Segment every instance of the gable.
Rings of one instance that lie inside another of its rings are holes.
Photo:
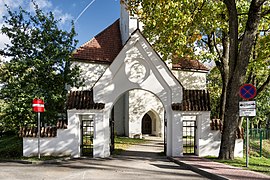
[[[168,102],[169,104],[173,102],[178,103],[182,102],[182,87],[179,81],[176,79],[167,66],[162,60],[159,55],[155,52],[147,40],[143,36],[139,30],[136,30],[131,36],[111,65],[107,68],[105,72],[98,81],[94,87],[94,98],[96,102],[108,103],[108,102],[112,103],[123,93],[130,90],[135,89],[143,89],[153,93],[158,96],[161,101],[164,100],[163,103]]]
[[[122,42],[120,27],[120,20],[118,19],[113,23],[98,34],[93,38],[87,42],[82,45],[77,49],[73,52],[72,56],[73,60],[85,62],[106,63],[108,64],[112,63],[123,47]],[[196,70],[203,71],[207,72],[209,69],[203,64],[197,60],[193,60],[188,58],[174,58],[172,61],[172,68],[175,70]]]

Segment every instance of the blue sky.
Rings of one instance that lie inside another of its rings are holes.
[[[76,31],[78,34],[75,38],[79,40],[78,46],[79,46],[86,42],[111,24],[120,17],[120,4],[119,0],[35,0],[41,9],[45,11],[45,12],[52,11],[57,19],[61,18],[62,20],[60,24],[61,28],[68,30],[70,29],[72,20],[76,20],[86,7],[91,3],[91,4],[84,12],[76,22],[75,25]],[[31,6],[30,0],[0,0],[0,17],[6,14],[6,10],[3,4],[9,4],[10,8],[15,10],[20,6],[29,11],[33,9]],[[2,48],[4,43],[8,43],[8,39],[2,35],[0,35],[0,48]],[[2,18],[0,18],[0,27],[3,23]]]
[[[87,41],[114,22],[114,21],[120,17],[120,5],[119,0],[82,0],[78,1],[74,0],[53,0],[54,2],[53,3],[57,5],[61,9],[67,13],[68,13],[74,17],[77,18],[81,12],[85,9],[87,5],[93,2],[81,16],[75,24],[76,31],[79,35],[77,37],[79,41],[79,45]],[[65,1],[65,3],[62,2]]]

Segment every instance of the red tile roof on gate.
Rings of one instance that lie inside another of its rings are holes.
[[[176,103],[172,104],[172,109],[176,111],[210,111],[210,101],[209,92],[206,90],[184,90],[183,95],[183,99],[182,103]]]
[[[81,46],[73,53],[72,58],[77,60],[86,61],[93,61],[106,63],[111,63],[119,53],[121,50],[123,46],[122,45],[121,35],[120,30],[119,19],[118,19],[111,25],[105,29],[97,35],[92,39]]]
[[[209,71],[209,70],[204,64],[197,60],[193,60],[188,58],[175,58],[177,59],[173,59],[172,64],[173,69],[190,70],[196,70]]]
[[[79,110],[86,109],[104,109],[105,105],[104,103],[95,103],[93,99],[93,90],[86,90],[82,91],[73,91],[69,92],[67,100],[67,105],[66,103],[67,109],[75,109]]]

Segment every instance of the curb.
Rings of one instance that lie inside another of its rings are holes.
[[[215,180],[229,180],[229,179],[223,176],[211,173],[202,169],[196,167],[183,162],[175,159],[172,157],[167,157],[169,160],[177,164],[193,171],[194,172],[195,172],[207,178]]]
[[[4,159],[0,160],[0,164],[2,162],[11,162],[15,163],[28,164],[38,165],[47,164],[55,164],[59,163],[63,161],[66,161],[72,159],[69,157],[65,158],[63,158],[48,160],[39,161],[37,160],[38,161],[22,160],[14,160],[10,159],[12,160]]]

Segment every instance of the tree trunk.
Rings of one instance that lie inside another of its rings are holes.
[[[219,156],[220,159],[234,159],[234,151],[236,135],[236,131],[238,126],[239,116],[239,92],[239,88],[244,82],[247,68],[251,54],[253,44],[257,31],[260,20],[261,9],[262,3],[260,0],[252,0],[249,11],[248,16],[245,33],[243,39],[239,47],[238,40],[238,24],[237,11],[236,7],[235,0],[224,0],[229,13],[230,50],[229,63],[229,80],[227,88],[224,122],[224,123]]]
[[[222,40],[223,50],[222,56],[220,59],[221,63],[219,68],[218,66],[218,68],[221,74],[222,80],[222,90],[220,102],[220,112],[219,117],[223,123],[224,119],[225,111],[226,99],[227,89],[229,78],[229,63],[228,65],[229,59],[229,41],[228,34],[227,34],[223,32],[223,36]]]

